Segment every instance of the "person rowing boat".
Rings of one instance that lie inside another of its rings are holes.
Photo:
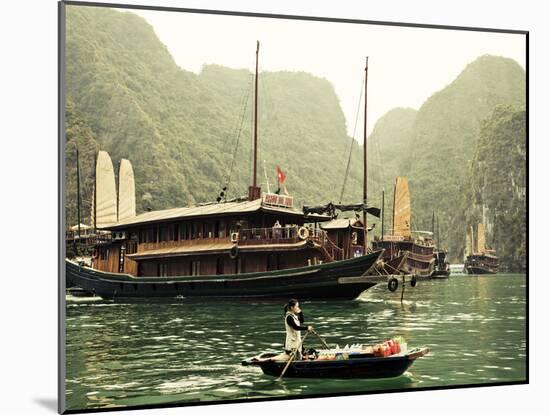
[[[284,322],[286,331],[285,350],[286,354],[289,356],[296,352],[295,360],[302,360],[302,344],[301,331],[313,331],[313,326],[303,325],[304,321],[304,317],[299,305],[299,301],[296,299],[290,299],[284,308]]]

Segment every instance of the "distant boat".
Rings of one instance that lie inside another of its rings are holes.
[[[374,250],[384,250],[383,257],[384,261],[389,261],[406,253],[407,256],[400,269],[401,272],[421,277],[429,278],[432,274],[435,266],[433,232],[416,232],[414,237],[411,228],[411,204],[409,188],[407,179],[403,177],[397,177],[395,181],[394,190],[393,215],[391,235],[382,235],[379,239],[375,239],[372,244]]]
[[[434,270],[431,276],[432,279],[446,279],[450,277],[451,272],[449,264],[447,260],[447,251],[441,247],[439,233],[439,219],[437,216],[437,229],[435,226],[435,212],[432,218],[432,232],[437,231],[437,246],[434,251],[435,265]]]
[[[499,259],[494,249],[490,249],[486,247],[485,238],[484,227],[482,223],[479,223],[475,237],[473,227],[470,228],[469,241],[469,253],[466,258],[464,266],[464,271],[468,274],[478,275],[481,274],[495,274],[498,272],[499,264]]]
[[[435,265],[434,270],[431,276],[432,279],[445,279],[450,277],[451,271],[450,266],[446,258],[447,253],[444,249],[434,251]]]

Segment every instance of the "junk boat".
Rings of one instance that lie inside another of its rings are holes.
[[[357,378],[368,379],[387,378],[401,376],[417,359],[426,355],[430,350],[426,347],[417,348],[410,350],[401,350],[397,352],[378,352],[375,348],[369,346],[347,349],[333,349],[316,352],[312,355],[306,355],[304,359],[289,362],[288,356],[274,352],[267,352],[243,361],[241,365],[250,366],[259,366],[265,375],[280,377],[283,373],[283,377],[306,378],[327,378],[340,379]]]
[[[435,263],[435,267],[433,272],[431,276],[432,279],[445,279],[449,278],[451,272],[450,270],[450,266],[446,258],[447,252],[442,249],[437,249],[434,253]]]
[[[256,58],[254,151],[252,183],[245,198],[226,200],[225,187],[216,202],[136,214],[134,174],[129,160],[121,160],[117,198],[113,165],[109,155],[104,151],[99,152],[96,160],[90,237],[85,240],[94,246],[91,266],[66,259],[66,282],[105,299],[116,300],[205,298],[214,299],[286,299],[296,296],[302,300],[353,299],[377,283],[387,281],[387,277],[373,272],[381,266],[382,249],[369,250],[367,236],[367,213],[378,217],[380,210],[366,204],[366,176],[365,172],[363,203],[339,208],[363,212],[363,220],[343,225],[332,215],[294,209],[293,196],[262,192],[256,181],[258,62]]]
[[[482,223],[479,223],[477,229],[477,233],[474,237],[474,232],[473,227],[470,228],[470,232],[468,240],[468,246],[467,250],[469,253],[466,257],[464,265],[464,272],[468,274],[480,275],[481,274],[495,274],[498,272],[499,264],[499,260],[495,250],[487,248],[485,241],[484,227]]]
[[[390,261],[407,254],[399,269],[402,273],[411,274],[418,278],[428,278],[432,275],[435,266],[433,233],[431,232],[412,232],[411,227],[411,205],[409,188],[407,179],[403,177],[396,177],[394,187],[394,199],[393,204],[392,227],[390,235],[382,235],[374,240],[372,245],[374,250],[384,250],[382,258],[386,261]]]
[[[447,251],[441,247],[439,235],[439,219],[437,216],[437,246],[434,250],[435,265],[434,270],[431,276],[432,279],[448,279],[451,273],[450,266],[447,260]],[[434,232],[435,228],[434,224],[435,220],[435,212],[432,218],[432,232]]]

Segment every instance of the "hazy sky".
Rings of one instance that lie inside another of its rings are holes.
[[[352,136],[364,74],[365,56],[369,56],[368,95],[368,128],[369,134],[377,119],[394,107],[410,107],[418,109],[429,96],[451,83],[467,64],[485,53],[513,58],[525,69],[525,37],[520,35],[338,23],[317,22],[151,11],[133,11],[146,19],[153,27],[160,40],[166,45],[176,62],[181,68],[198,73],[204,64],[218,64],[233,68],[254,69],[256,40],[260,40],[260,70],[275,71],[279,70],[304,71],[329,80],[334,87],[347,120],[348,133]],[[355,138],[362,138],[362,114],[360,114]]]

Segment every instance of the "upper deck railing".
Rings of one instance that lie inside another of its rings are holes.
[[[242,246],[267,245],[288,245],[297,243],[303,241],[313,241],[323,251],[328,261],[343,259],[343,249],[335,245],[328,237],[325,231],[318,229],[310,229],[303,227],[294,226],[290,227],[279,227],[242,229],[223,238],[207,238],[187,240],[171,241],[165,241],[145,243],[139,243],[137,247],[137,252],[142,253],[148,251],[169,248],[184,247],[204,247],[208,245],[213,250],[219,249],[221,244],[229,242]]]
[[[75,241],[84,243],[89,246],[111,243],[112,239],[112,233],[108,231],[97,231],[95,232],[91,230],[82,230],[79,236],[78,231],[68,230],[65,237],[66,242],[71,242]]]

